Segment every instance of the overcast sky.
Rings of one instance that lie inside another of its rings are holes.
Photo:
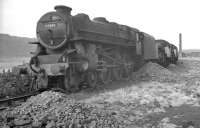
[[[0,0],[0,33],[6,33],[12,35],[30,37],[36,37],[36,25],[39,18],[45,13],[49,11],[53,11],[55,5],[64,5],[69,6],[73,9],[72,11],[72,15],[79,13],[87,13],[92,20],[95,17],[106,17],[107,20],[121,24],[127,25],[133,27],[150,34],[159,39],[164,39],[178,46],[178,34],[181,32],[183,35],[183,49],[200,49],[200,9],[200,0]]]

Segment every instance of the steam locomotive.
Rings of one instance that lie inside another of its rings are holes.
[[[112,81],[129,78],[132,72],[137,70],[141,65],[148,61],[154,61],[166,67],[171,63],[176,63],[178,59],[178,52],[176,46],[164,40],[157,40],[152,36],[135,28],[130,27],[125,25],[121,25],[114,22],[109,22],[105,17],[98,17],[91,20],[87,14],[78,14],[74,16],[71,15],[72,8],[60,5],[61,6],[55,6],[55,11],[49,12],[43,15],[39,20],[37,24],[37,42],[29,42],[33,44],[37,44],[37,49],[30,61],[30,69],[36,74],[35,78],[35,89],[48,88],[61,88],[67,90],[78,90],[81,84],[85,84],[91,87],[95,87],[99,84],[106,84]]]

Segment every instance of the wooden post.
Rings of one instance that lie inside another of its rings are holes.
[[[179,57],[182,57],[182,35],[183,34],[179,33]]]

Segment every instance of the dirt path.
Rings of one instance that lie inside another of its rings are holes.
[[[170,127],[191,128],[200,128],[200,109],[199,105],[195,106],[186,104],[182,104],[182,105],[175,107],[170,107],[166,108],[164,113],[153,113],[147,116],[148,120],[146,123],[148,123],[152,124],[152,126],[166,127],[166,128]],[[179,82],[182,83],[184,89],[188,95],[191,95],[192,93],[196,93],[192,96],[197,97],[196,105],[197,104],[199,104],[200,100],[200,89],[199,91],[200,85],[200,58],[184,58],[179,61],[177,65],[171,65],[167,68],[178,76],[180,77]],[[172,123],[176,125],[168,125]],[[165,125],[159,125],[159,123],[163,124]]]
[[[61,127],[71,127],[73,124],[74,128],[83,127],[96,128],[100,127],[115,128],[200,128],[200,58],[184,58],[179,61],[177,65],[171,65],[166,69],[154,63],[148,63],[132,76],[132,80],[126,81],[114,82],[114,83],[102,86],[97,89],[87,89],[77,93],[69,95],[65,95],[57,92],[45,92],[39,95],[32,97],[26,102],[16,108],[0,113],[0,126],[7,126],[11,125],[16,126],[30,127],[36,125],[50,128]]]
[[[178,65],[169,65],[168,69],[171,73],[167,72],[166,74],[172,75],[174,76],[165,76],[161,76],[161,72],[165,72],[165,68],[163,71],[161,70],[155,73],[151,74],[153,69],[149,71],[149,67],[147,67],[148,69],[143,69],[146,71],[142,71],[145,75],[141,77],[141,72],[139,71],[141,79],[138,80],[138,79],[131,82],[126,82],[126,84],[122,83],[123,84],[116,84],[119,86],[112,86],[106,87],[107,91],[111,89],[113,94],[112,96],[107,95],[104,93],[103,95],[99,94],[101,98],[99,100],[103,97],[108,101],[109,97],[116,97],[116,99],[124,99],[119,96],[117,97],[115,93],[113,90],[121,88],[123,86],[129,90],[130,91],[133,86],[136,87],[143,89],[150,84],[156,84],[154,85],[155,87],[158,83],[161,86],[176,86],[182,91],[179,95],[183,93],[185,97],[186,96],[191,96],[191,99],[196,97],[196,100],[192,103],[182,102],[183,99],[174,100],[174,102],[178,103],[178,105],[174,107],[172,102],[168,107],[164,106],[165,110],[164,112],[153,112],[144,117],[143,120],[138,120],[134,123],[136,124],[140,124],[137,126],[144,127],[152,127],[154,126],[162,128],[166,128],[170,127],[171,128],[175,127],[186,128],[192,128],[192,127],[196,128],[200,128],[200,106],[199,108],[200,98],[200,58],[185,58],[180,60],[177,64]],[[94,98],[86,98],[86,101],[92,102],[98,100],[98,94],[96,94],[97,96],[93,95],[89,97],[96,97]],[[175,88],[171,88],[171,89],[165,91],[172,91],[168,94],[172,94],[176,92],[171,90]],[[128,97],[129,93],[125,91],[125,95],[127,95],[123,97]],[[118,95],[123,95],[123,90],[121,93],[119,90]],[[159,82],[154,82],[152,83],[152,79],[153,81],[157,81]],[[144,96],[146,92],[144,90]],[[146,98],[149,100],[152,98]],[[165,97],[170,97],[169,95]],[[157,102],[160,104],[160,101]],[[179,97],[178,95],[177,98]]]
[[[148,122],[154,125],[158,125],[164,119],[168,119],[170,123],[174,124],[177,126],[175,127],[186,128],[200,128],[200,107],[198,107],[187,105],[180,105],[182,106],[167,108],[165,113],[153,114],[149,115],[147,118],[149,119]]]

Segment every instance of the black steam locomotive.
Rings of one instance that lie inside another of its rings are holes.
[[[178,59],[178,54],[177,47],[164,40],[155,40],[154,37],[135,28],[111,22],[102,17],[98,17],[91,20],[87,14],[78,14],[74,16],[71,15],[71,8],[64,6],[56,6],[55,11],[47,13],[41,17],[37,24],[37,36],[38,42],[30,42],[37,45],[37,49],[30,61],[30,67],[36,75],[36,84],[35,89],[48,88],[60,88],[68,90],[74,89],[74,90],[78,89],[80,84],[86,84],[93,88],[100,83],[106,84],[112,81],[118,80],[130,77],[132,72],[136,70],[147,61],[155,61],[164,66],[167,66],[171,63],[176,63]]]

